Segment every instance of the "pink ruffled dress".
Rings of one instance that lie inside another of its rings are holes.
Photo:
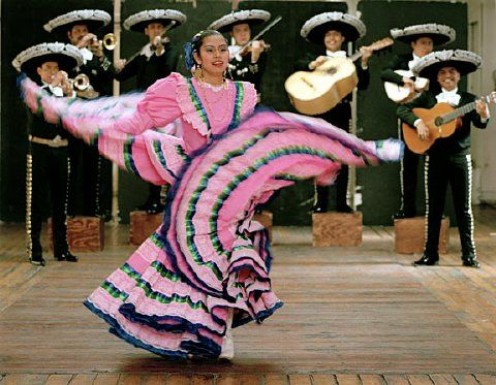
[[[195,356],[216,358],[220,355],[230,316],[233,315],[233,328],[251,321],[261,322],[283,304],[272,290],[270,277],[271,257],[267,235],[263,227],[252,219],[256,205],[267,201],[274,191],[306,178],[316,178],[320,184],[332,184],[342,164],[363,166],[398,160],[402,153],[402,143],[394,140],[365,142],[321,120],[294,114],[255,109],[256,91],[250,83],[227,81],[223,87],[214,88],[174,73],[151,86],[146,93],[99,100],[65,103],[45,95],[28,79],[20,81],[26,103],[34,110],[43,111],[47,120],[61,120],[65,127],[75,135],[98,147],[100,152],[124,168],[155,184],[171,184],[163,225],[141,245],[122,266],[110,275],[87,299],[86,306],[109,323],[111,332],[136,346],[170,358],[184,358]]]

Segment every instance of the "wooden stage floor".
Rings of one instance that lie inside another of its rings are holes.
[[[362,246],[347,248],[312,248],[310,228],[274,228],[274,261],[272,278],[274,290],[286,304],[262,325],[248,325],[234,330],[236,355],[232,362],[169,362],[148,352],[134,348],[108,333],[105,324],[82,305],[83,300],[107,275],[121,264],[135,247],[127,244],[128,227],[106,227],[106,247],[102,253],[80,253],[80,263],[55,262],[47,252],[48,265],[43,268],[32,266],[24,257],[24,230],[22,224],[2,224],[0,228],[0,385],[48,384],[53,385],[145,385],[158,384],[225,385],[229,384],[288,385],[496,385],[496,209],[476,207],[476,238],[481,270],[461,267],[457,231],[452,227],[448,254],[441,255],[441,265],[434,267],[415,267],[410,264],[418,256],[394,254],[394,230],[390,227],[365,227]]]

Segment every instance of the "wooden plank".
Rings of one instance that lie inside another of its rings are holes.
[[[69,375],[53,374],[48,377],[46,382],[45,385],[68,385],[72,379],[73,375]]]
[[[129,373],[122,373],[119,378],[118,385],[141,385],[142,383],[142,376],[141,374]]]
[[[3,380],[1,385],[44,385],[49,375],[33,374],[7,374]]]
[[[118,373],[98,373],[93,383],[93,385],[117,385],[119,382],[120,374]]]
[[[496,384],[496,374],[491,375],[485,374],[475,374],[475,377],[480,384],[481,385],[492,385]]]
[[[289,385],[289,380],[287,376],[288,375],[278,374],[267,374],[269,375],[265,375],[265,385]]]
[[[360,375],[360,379],[361,379],[363,385],[386,385],[385,378],[380,375],[372,374],[368,374],[366,375]]]
[[[458,385],[457,381],[456,380],[452,375],[444,374],[432,374],[431,376],[432,382],[433,380],[434,385]]]
[[[312,385],[338,385],[337,380],[335,376],[330,374],[313,374],[311,375]]]
[[[455,374],[454,377],[458,383],[458,385],[480,385],[476,378],[472,375],[459,375]]]
[[[96,374],[78,374],[73,377],[73,378],[70,384],[71,385],[93,385],[93,383],[96,377]]]
[[[311,379],[310,375],[306,374],[290,374],[289,377],[289,384],[292,385],[312,385]]]
[[[191,385],[213,385],[215,380],[215,375],[211,374],[209,375],[193,375],[191,381]]]
[[[433,385],[433,383],[431,379],[428,375],[407,375],[407,377],[410,383],[410,385]]]
[[[171,374],[167,379],[166,385],[190,385],[191,383],[191,376],[180,374]]]
[[[405,377],[407,376],[399,375],[385,375],[384,377],[388,385],[410,385],[408,379]]]
[[[336,376],[338,384],[341,385],[361,385],[361,381],[359,376],[355,374],[337,374]]]

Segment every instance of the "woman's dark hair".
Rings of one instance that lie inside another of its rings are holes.
[[[218,35],[224,37],[221,33],[215,30],[202,30],[193,36],[190,42],[187,42],[184,46],[184,53],[185,65],[188,70],[192,70],[196,67],[197,63],[194,59],[193,53],[195,52],[199,53],[200,47],[202,46],[204,38],[211,36]]]

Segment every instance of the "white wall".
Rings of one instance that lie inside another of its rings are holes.
[[[479,95],[486,95],[496,90],[496,80],[494,76],[496,72],[496,20],[496,0],[470,0],[468,4],[469,22],[469,49],[481,55],[483,59],[483,67],[469,77],[469,91]],[[472,154],[475,166],[473,199],[474,203],[482,202],[491,203],[496,203],[496,109],[493,103],[490,108],[492,117],[487,130],[473,130],[472,141]]]

